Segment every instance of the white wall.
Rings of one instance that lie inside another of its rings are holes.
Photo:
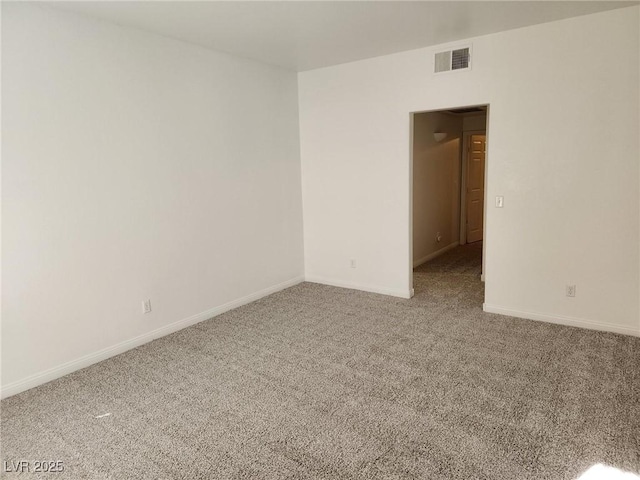
[[[294,73],[221,54],[173,40],[34,5],[3,3],[2,73],[3,241],[2,381],[4,396],[27,388],[286,285],[299,281],[303,274],[303,256],[297,100],[297,77]],[[141,301],[150,297],[154,312],[142,316]]]
[[[413,265],[417,266],[427,261],[446,249],[459,243],[460,225],[460,150],[463,118],[449,114],[433,112],[415,114],[413,125]],[[433,135],[435,131],[447,133],[447,137],[440,142],[436,142]],[[440,232],[440,242],[436,239]]]
[[[442,45],[301,73],[299,82],[306,278],[408,297],[411,285],[410,224],[410,112],[490,103],[487,190],[489,199],[486,218],[486,309],[521,316],[639,334],[639,91],[639,7],[635,6],[471,39],[474,58],[472,71],[434,76],[432,56]],[[566,283],[577,284],[577,297],[565,297]],[[492,207],[495,195],[504,195],[505,208]],[[359,260],[355,269],[349,268],[349,257]]]

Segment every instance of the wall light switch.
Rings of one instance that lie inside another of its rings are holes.
[[[504,197],[502,196],[496,196],[495,200],[495,204],[496,208],[503,208],[504,204]]]

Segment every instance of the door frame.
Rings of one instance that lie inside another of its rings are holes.
[[[466,207],[467,193],[466,188],[467,178],[468,156],[469,142],[471,135],[484,135],[487,140],[486,130],[475,130],[463,131],[462,144],[460,151],[461,158],[460,163],[461,178],[460,183],[460,228],[459,245],[466,245]],[[487,155],[485,150],[485,194],[483,202],[483,223],[486,219],[485,217],[486,203],[486,159]],[[483,242],[484,240],[484,232],[483,234]]]
[[[484,226],[481,281],[485,281],[486,277],[487,251],[488,240],[487,237],[488,225],[487,221],[489,180],[490,142],[489,144],[490,132],[491,106],[490,102],[478,102],[480,103],[466,104],[447,107],[443,106],[431,109],[422,109],[409,112],[409,120],[408,124],[409,128],[409,143],[408,147],[409,151],[409,157],[408,180],[409,184],[408,213],[409,226],[408,233],[408,256],[406,264],[408,268],[408,273],[409,297],[414,297],[413,270],[413,170],[414,160],[413,156],[414,144],[414,115],[424,113],[432,113],[463,108],[480,107],[486,107],[486,114],[485,131],[483,132],[486,136],[485,171],[485,183],[483,217]],[[462,203],[461,205],[460,214],[462,219]],[[462,192],[462,181],[460,181],[460,188]],[[461,165],[461,175],[463,170]],[[461,151],[465,150],[461,147]]]

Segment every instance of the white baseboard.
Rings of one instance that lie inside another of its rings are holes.
[[[413,262],[413,269],[427,262],[432,259],[437,257],[458,246],[459,246],[459,242],[454,242],[432,253]]]
[[[380,287],[359,284],[334,280],[307,274],[304,281],[315,283],[344,288],[357,290],[386,295],[408,299],[411,298],[411,290],[397,290]]]
[[[633,336],[640,336],[640,330],[636,330],[632,328],[625,326],[595,322],[578,318],[559,315],[553,315],[515,310],[494,305],[490,305],[485,303],[482,308],[485,312],[532,320],[562,325],[622,334]]]
[[[300,276],[240,298],[162,327],[117,344],[30,376],[26,378],[0,387],[0,398],[6,398],[56,379],[73,372],[122,353],[154,340],[239,307],[271,294],[285,289],[303,282],[304,278]]]

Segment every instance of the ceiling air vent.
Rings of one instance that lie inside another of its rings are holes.
[[[470,69],[471,64],[470,47],[466,47],[439,52],[435,54],[434,71],[435,73],[439,73],[460,70]]]

